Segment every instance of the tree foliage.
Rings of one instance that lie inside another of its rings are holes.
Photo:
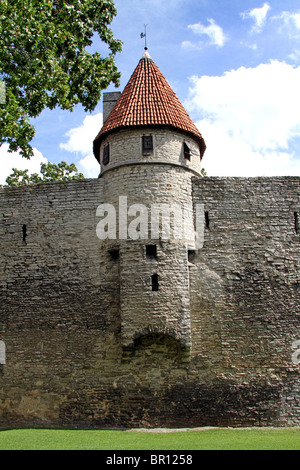
[[[19,186],[23,185],[50,182],[66,181],[71,180],[84,179],[84,175],[82,173],[78,173],[76,165],[73,163],[69,165],[64,161],[63,161],[58,164],[54,164],[50,162],[41,164],[41,169],[40,171],[41,175],[34,173],[30,175],[28,174],[28,170],[19,170],[13,167],[13,173],[5,179],[8,186]]]
[[[115,54],[121,51],[121,41],[114,38],[110,25],[117,12],[113,0],[0,0],[0,76],[6,85],[6,105],[0,105],[0,145],[4,142],[8,142],[10,151],[20,150],[21,155],[29,159],[32,154],[31,141],[35,132],[29,119],[37,117],[45,108],[53,109],[58,106],[62,109],[72,111],[75,105],[81,103],[86,111],[92,111],[99,102],[102,90],[108,87],[111,82],[119,86],[120,75],[115,65]],[[91,45],[94,34],[98,34],[100,38],[108,47],[107,57],[103,57],[97,52],[89,53],[86,48]]]

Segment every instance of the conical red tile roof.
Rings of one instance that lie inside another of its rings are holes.
[[[202,158],[206,148],[205,142],[199,131],[163,75],[148,53],[146,52],[133,73],[123,92],[114,107],[99,133],[94,141],[94,153],[97,159],[99,159],[99,150],[101,142],[107,135],[117,130],[139,126],[168,126],[184,132],[192,136],[198,143],[200,150],[201,159]]]

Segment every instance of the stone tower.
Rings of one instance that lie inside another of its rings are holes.
[[[195,250],[195,233],[192,198],[192,177],[201,177],[201,161],[206,147],[203,138],[163,75],[146,50],[131,77],[122,94],[109,94],[104,99],[104,124],[94,142],[94,154],[101,166],[101,177],[104,182],[103,209],[99,215],[112,211],[99,226],[99,238],[103,238],[104,247],[116,260],[118,266],[116,282],[120,283],[121,338],[123,351],[130,350],[142,337],[163,335],[172,338],[178,342],[182,351],[189,353],[191,340],[188,252]],[[117,98],[115,105],[110,104]]]

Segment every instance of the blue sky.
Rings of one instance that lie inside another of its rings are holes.
[[[209,176],[257,176],[300,175],[300,0],[142,0],[115,0],[118,13],[112,25],[115,37],[124,41],[123,50],[116,58],[116,63],[122,75],[120,91],[124,88],[143,53],[144,40],[139,37],[146,23],[149,53],[169,82],[203,135],[207,145],[207,150],[202,163]],[[37,172],[41,161],[59,162],[63,160],[76,163],[78,168],[87,177],[97,177],[99,172],[98,165],[92,155],[92,141],[102,126],[102,105],[101,101],[92,114],[87,113],[79,106],[71,113],[57,109],[53,111],[45,110],[35,121],[36,135],[32,143],[35,150],[35,156],[30,163],[16,155],[8,155],[4,144],[0,150],[0,185],[15,166]],[[106,46],[96,38],[90,51],[108,52]],[[116,91],[113,85],[105,91]]]

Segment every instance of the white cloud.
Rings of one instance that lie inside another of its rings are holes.
[[[66,135],[67,141],[60,144],[60,148],[80,156],[80,159],[76,158],[76,164],[78,171],[83,173],[86,178],[97,178],[100,171],[100,167],[93,154],[92,143],[102,126],[103,121],[102,112],[91,116],[87,116],[84,120],[82,125],[72,129]],[[47,163],[47,159],[43,156],[41,152],[34,148],[34,156],[29,160],[22,157],[18,152],[8,153],[8,144],[3,144],[0,148],[0,184],[4,185],[7,177],[13,172],[13,167],[22,170],[28,169],[29,174],[36,173],[40,173],[40,163]]]
[[[89,154],[80,160],[77,164],[78,171],[83,173],[86,178],[97,178],[100,172],[100,166],[93,154]]]
[[[191,41],[183,41],[181,45],[182,48],[188,50],[199,50],[203,48],[204,46],[204,44],[200,42],[196,43],[192,43]]]
[[[240,43],[242,47],[243,46],[244,46],[254,51],[255,51],[259,48],[258,47],[256,43],[249,43],[241,41]]]
[[[214,19],[208,19],[209,26],[205,26],[200,23],[189,25],[188,24],[188,28],[192,30],[194,34],[201,36],[207,36],[209,40],[207,44],[212,45],[219,47],[223,47],[227,39],[228,39],[224,33],[222,28],[218,25],[216,23]],[[205,46],[206,44],[205,42],[201,41],[195,44],[190,41],[182,41],[182,47],[186,49],[199,49]]]
[[[294,25],[297,29],[300,29],[300,12],[294,13],[289,12],[287,11],[283,11],[280,15],[275,18],[281,18],[284,22],[286,24],[290,25],[290,24]]]
[[[283,11],[280,15],[274,16],[273,15],[272,20],[275,20],[280,21],[280,25],[279,30],[280,33],[285,34],[291,39],[299,39],[300,37],[300,11],[292,13],[293,12]]]
[[[300,176],[300,159],[296,159],[294,154],[280,150],[257,151],[247,144],[241,137],[237,137],[227,132],[221,122],[204,119],[196,123],[199,129],[204,137],[207,147],[202,163],[209,176],[234,176],[239,177],[272,176]]]
[[[239,176],[300,174],[300,154],[297,161],[291,149],[291,144],[293,140],[300,137],[300,95],[298,91],[300,79],[300,67],[296,68],[291,65],[273,60],[270,64],[262,64],[254,68],[241,68],[227,72],[223,76],[211,77],[206,76],[192,78],[192,86],[187,107],[202,117],[197,124],[207,144],[207,151],[205,156],[204,165],[210,175],[228,175]]]
[[[253,26],[251,31],[257,33],[261,32],[265,24],[269,10],[271,9],[270,5],[268,3],[264,3],[264,5],[260,8],[255,8],[241,13],[241,17],[244,19],[248,19],[249,18],[253,20],[254,20],[254,26]]]
[[[4,185],[7,177],[13,172],[13,168],[16,168],[20,170],[24,170],[28,169],[28,174],[36,173],[40,174],[40,163],[47,163],[47,159],[35,148],[33,148],[34,156],[29,160],[26,159],[19,154],[19,152],[14,152],[12,153],[8,152],[8,144],[3,144],[0,148],[0,185]]]
[[[86,116],[81,126],[71,129],[66,133],[66,137],[68,137],[68,141],[64,143],[60,143],[59,147],[70,152],[80,153],[85,156],[92,152],[92,143],[102,126],[103,122],[102,112],[91,116]]]
[[[67,142],[59,144],[61,148],[77,155],[79,154],[83,157],[80,161],[76,163],[78,170],[84,174],[88,178],[97,178],[100,170],[100,167],[93,154],[92,143],[102,126],[103,122],[103,116],[101,112],[97,114],[85,117],[82,125],[72,129],[65,134],[68,138]]]
[[[300,62],[300,50],[296,50],[290,54],[289,55],[288,57],[295,63]]]

